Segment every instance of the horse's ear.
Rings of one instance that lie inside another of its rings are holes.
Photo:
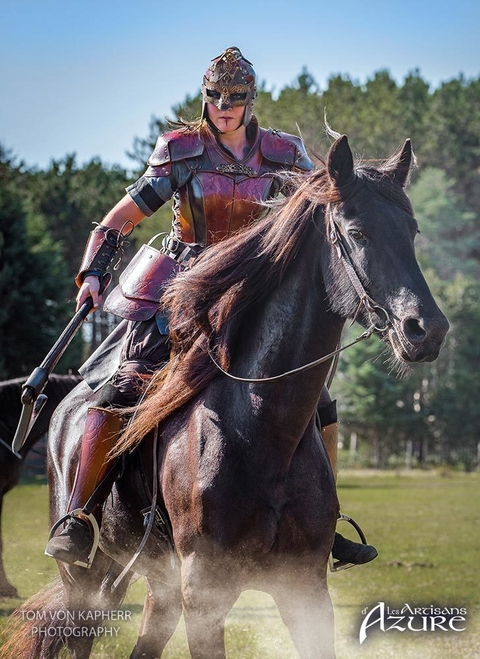
[[[347,136],[343,135],[335,141],[328,152],[327,163],[328,172],[330,179],[335,185],[335,187],[339,188],[350,182],[353,176],[353,156],[349,145]]]
[[[387,165],[387,169],[386,170],[395,182],[399,184],[404,188],[408,182],[410,172],[415,159],[410,139],[407,139],[404,144],[401,150],[391,158]]]

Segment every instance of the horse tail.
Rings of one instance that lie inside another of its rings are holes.
[[[74,628],[74,617],[65,608],[65,590],[59,577],[30,598],[12,614],[5,629],[2,634],[6,639],[0,650],[0,659],[53,659],[65,650],[71,632],[65,630]]]

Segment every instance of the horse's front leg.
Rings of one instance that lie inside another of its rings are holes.
[[[301,659],[335,659],[334,638],[334,620],[332,603],[328,592],[325,575],[319,575],[317,570],[296,571],[292,570],[288,573],[283,575],[271,593],[278,607],[280,614],[290,633],[294,644]]]
[[[226,616],[234,604],[240,593],[240,589],[232,581],[233,572],[213,557],[205,557],[201,559],[192,553],[182,564],[182,585],[183,609],[187,632],[188,643],[192,659],[225,659],[224,630]]]
[[[139,637],[130,659],[155,659],[161,656],[165,647],[175,630],[182,614],[181,592],[179,580],[172,583],[160,582],[147,579],[147,591]]]

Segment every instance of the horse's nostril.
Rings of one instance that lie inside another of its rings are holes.
[[[422,326],[422,322],[414,318],[410,318],[405,320],[403,324],[403,328],[406,336],[409,340],[415,343],[421,343],[426,338],[427,334],[426,330]]]

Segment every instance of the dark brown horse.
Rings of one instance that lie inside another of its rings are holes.
[[[53,412],[59,403],[81,380],[81,376],[65,375],[51,375],[45,391],[48,399],[36,421],[24,445],[20,450],[18,458],[10,449],[21,411],[21,400],[22,386],[27,378],[17,378],[0,382],[0,441],[0,493],[0,527],[3,504],[3,499],[6,493],[16,486],[19,480],[22,466],[27,455],[33,448],[40,438],[46,434]],[[19,597],[16,588],[8,581],[4,569],[2,555],[2,539],[0,534],[0,597]]]
[[[138,440],[159,423],[158,477],[140,471],[132,455],[104,510],[100,547],[91,570],[60,565],[62,581],[25,607],[116,608],[122,598],[126,582],[111,594],[110,585],[143,537],[141,509],[145,507],[145,490],[158,488],[158,500],[166,511],[174,533],[175,555],[169,552],[166,543],[151,535],[134,569],[147,577],[148,591],[141,632],[131,657],[159,658],[183,611],[191,654],[196,659],[224,659],[224,619],[242,591],[251,588],[271,593],[302,659],[334,658],[333,614],[326,582],[327,565],[339,509],[331,466],[313,418],[331,360],[268,383],[235,381],[218,371],[208,351],[232,374],[252,381],[295,369],[335,350],[346,318],[355,318],[367,327],[375,326],[400,361],[412,363],[436,359],[449,325],[436,304],[414,258],[414,240],[418,228],[404,190],[413,157],[409,142],[381,168],[354,164],[346,136],[341,138],[330,148],[326,166],[299,181],[295,193],[252,227],[206,252],[190,271],[177,277],[167,295],[174,351],[170,366],[156,377],[119,451],[136,446],[152,472],[150,442]],[[79,390],[55,416],[50,474],[52,521],[65,512],[74,475],[77,446],[85,409],[79,404],[86,393]],[[93,637],[35,635],[25,627],[5,656],[40,658],[54,657],[65,642],[76,659],[89,656]]]

